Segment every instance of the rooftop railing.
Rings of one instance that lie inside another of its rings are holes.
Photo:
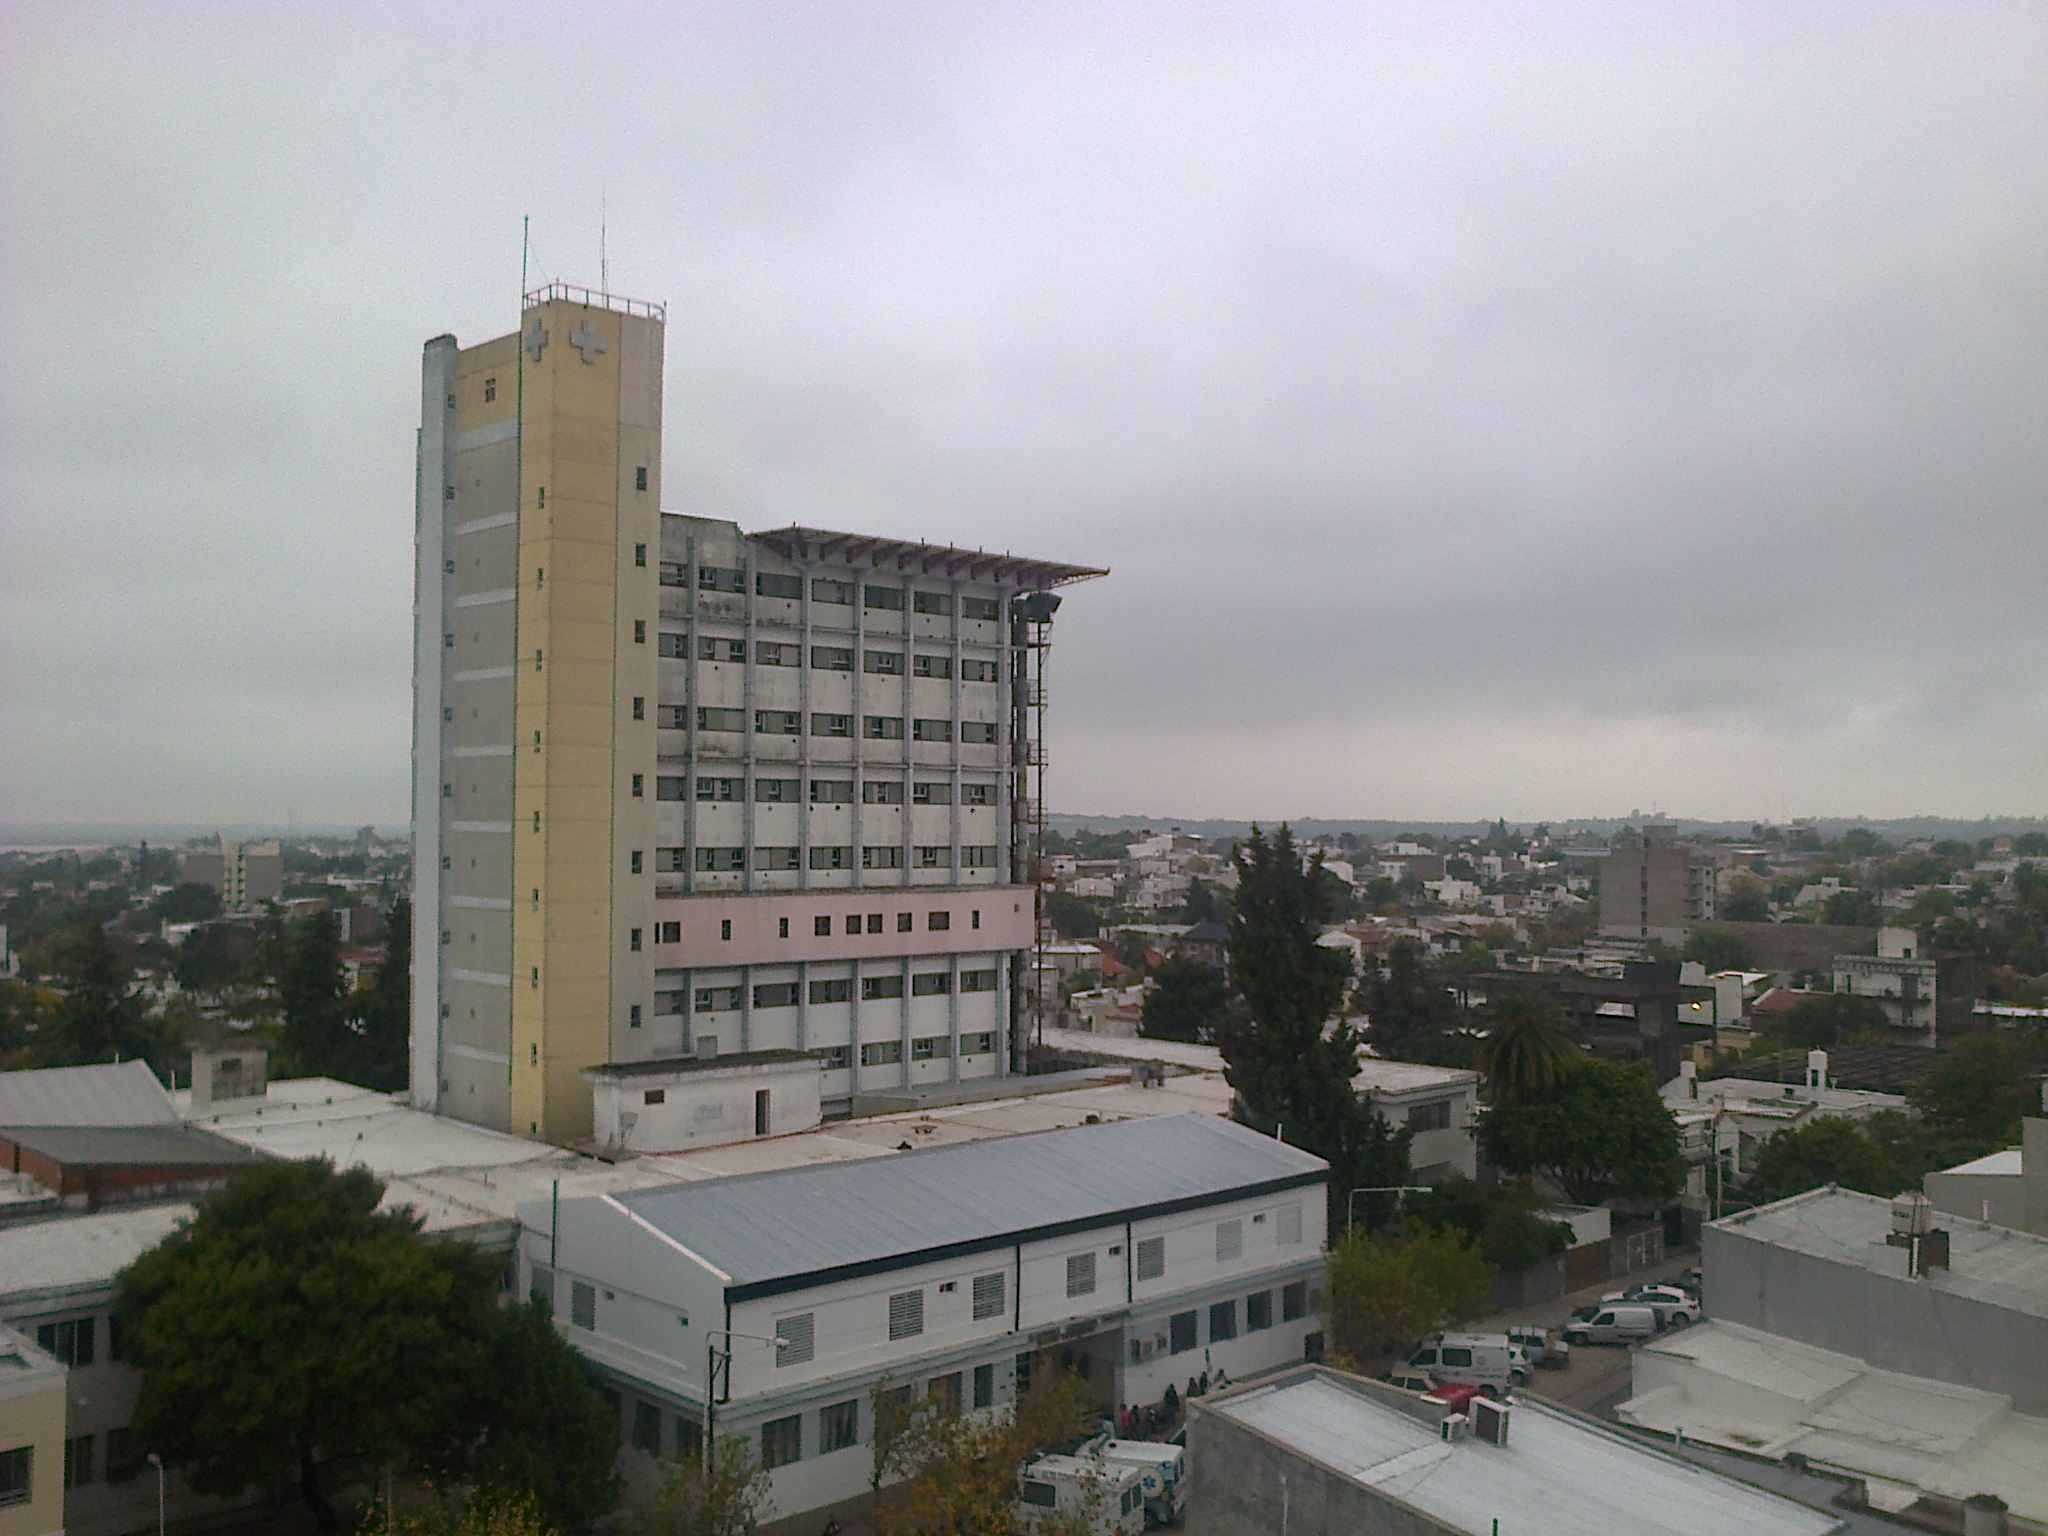
[[[530,308],[552,302],[571,302],[654,319],[665,323],[665,304],[628,298],[561,282],[553,282],[525,294],[525,307]]]

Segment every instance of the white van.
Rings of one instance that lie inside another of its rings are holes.
[[[1445,1333],[1425,1341],[1406,1363],[1411,1370],[1426,1372],[1437,1383],[1460,1383],[1503,1393],[1526,1382],[1531,1372],[1527,1354],[1509,1341],[1506,1334]]]
[[[1015,1510],[1018,1529],[1033,1533],[1049,1525],[1065,1532],[1083,1521],[1089,1536],[1143,1536],[1146,1518],[1143,1473],[1135,1466],[1108,1463],[1097,1457],[1045,1455],[1026,1465],[1019,1473],[1019,1495]]]
[[[1605,1303],[1588,1319],[1575,1318],[1566,1324],[1563,1331],[1566,1342],[1572,1344],[1604,1343],[1611,1344],[1626,1344],[1653,1337],[1660,1331],[1655,1309],[1648,1305],[1631,1303]]]
[[[1131,1466],[1139,1471],[1149,1525],[1178,1526],[1185,1511],[1188,1487],[1185,1472],[1186,1447],[1169,1443],[1110,1438],[1094,1440],[1081,1447],[1080,1455],[1098,1457],[1112,1466]]]

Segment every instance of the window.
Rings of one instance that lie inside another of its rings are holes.
[[[824,937],[830,935],[833,930],[830,915],[821,915],[814,918],[814,936]]]
[[[688,712],[686,706],[672,705],[657,705],[656,716],[658,727],[662,729],[685,729],[688,723]]]
[[[850,1065],[850,1051],[847,1046],[838,1045],[819,1048],[813,1052],[821,1059],[824,1070],[848,1070]]]
[[[780,916],[778,920],[778,938],[787,939],[790,933],[790,919],[786,916]],[[795,850],[789,850],[794,861]],[[793,861],[789,867],[794,869],[795,865]]]
[[[686,849],[678,847],[662,847],[655,850],[655,868],[657,873],[672,872],[680,872],[687,868]]]
[[[1138,1240],[1135,1246],[1135,1278],[1140,1281],[1162,1279],[1165,1269],[1165,1243],[1163,1235]]]
[[[632,700],[632,718],[637,721],[645,720],[645,702],[643,696],[634,696]]]
[[[811,717],[811,734],[816,737],[833,738],[851,738],[852,720],[851,715],[839,713],[814,712]]]
[[[863,652],[863,671],[869,674],[899,676],[903,673],[903,656],[900,652],[867,650]]]
[[[863,1001],[871,1001],[897,999],[903,997],[903,977],[899,974],[887,974],[861,978],[861,996]]]
[[[900,781],[866,780],[863,784],[863,801],[869,804],[903,804],[904,788]]]
[[[858,914],[849,914],[845,920],[845,933],[850,936],[860,934],[862,930],[862,917]]]
[[[793,778],[756,778],[754,782],[754,798],[757,803],[797,803],[801,797],[801,781]],[[717,798],[726,800],[738,798],[739,780],[722,780],[718,783],[734,785],[734,794],[720,794]],[[700,794],[699,799],[707,798]]]
[[[1279,1208],[1275,1214],[1276,1243],[1280,1246],[1296,1246],[1302,1242],[1302,1206],[1297,1203]]]
[[[739,709],[699,706],[696,712],[696,729],[703,732],[742,732],[745,726],[745,712]]]
[[[630,793],[632,798],[644,798],[644,775],[640,773],[633,773],[630,780]]]
[[[1210,1338],[1212,1343],[1234,1339],[1238,1334],[1236,1302],[1235,1298],[1213,1304],[1210,1308]]]
[[[943,845],[922,845],[915,848],[915,867],[922,869],[942,869],[952,867],[951,849]]]
[[[683,989],[657,991],[654,996],[655,1013],[662,1016],[679,1015],[684,1012],[687,994]]]
[[[806,1313],[775,1319],[773,1333],[777,1341],[775,1363],[778,1368],[793,1365],[809,1363],[814,1359],[815,1330],[813,1313]]]
[[[963,1056],[993,1054],[995,1037],[992,1032],[976,1032],[961,1035],[961,1054]]]
[[[742,992],[738,985],[698,988],[693,999],[693,1010],[698,1013],[706,1013],[739,1010]]]
[[[644,466],[636,466],[635,473],[635,490],[645,492],[648,488],[648,468]],[[639,547],[644,551],[644,546]]]
[[[64,1486],[68,1489],[86,1486],[94,1482],[95,1448],[95,1436],[89,1434],[65,1440],[64,1460]]]
[[[865,608],[901,612],[904,606],[903,594],[900,589],[869,585],[863,588],[863,602]]]
[[[961,724],[960,739],[963,744],[995,745],[997,741],[997,728],[994,723],[966,721]]]
[[[900,845],[866,845],[862,850],[862,867],[869,870],[886,869],[896,869],[902,867],[902,850]]]
[[[681,587],[688,585],[685,568],[680,562],[662,561],[659,568],[659,581],[662,586]]]
[[[658,636],[657,648],[660,657],[672,659],[688,659],[687,635],[677,632],[663,632]]]
[[[578,1281],[572,1281],[572,1298],[571,1321],[573,1326],[594,1332],[596,1325],[596,1295],[594,1285]]]
[[[913,790],[913,802],[917,804],[930,805],[947,805],[952,803],[952,784],[944,781],[920,781],[915,784]]]
[[[853,598],[853,584],[846,581],[821,578],[814,578],[811,585],[812,598],[814,602],[841,605],[851,605]]]
[[[1415,1132],[1448,1129],[1450,1124],[1450,1104],[1448,1099],[1410,1106],[1406,1122],[1408,1129]]]
[[[913,1061],[943,1060],[951,1057],[951,1042],[949,1037],[940,1036],[912,1039],[912,1057]]]
[[[1442,1349],[1442,1364],[1446,1367],[1457,1367],[1470,1368],[1473,1362],[1473,1351],[1467,1347],[1447,1346]]]
[[[865,1067],[896,1065],[901,1063],[901,1045],[899,1040],[867,1043],[861,1047],[861,1063]]]
[[[742,871],[746,868],[744,847],[700,847],[695,850],[694,868],[699,872],[725,873]]]
[[[645,619],[634,619],[633,624],[633,630],[634,644],[646,644],[647,627]]]
[[[962,1406],[964,1381],[961,1372],[954,1372],[931,1378],[927,1385],[927,1400],[939,1414],[949,1417],[957,1416]]]
[[[1251,1293],[1246,1299],[1246,1332],[1255,1332],[1270,1329],[1273,1325],[1273,1300],[1271,1290]]]
[[[1172,1354],[1185,1353],[1197,1348],[1197,1314],[1193,1309],[1173,1314],[1169,1321],[1169,1349]]]
[[[950,594],[924,591],[916,591],[914,595],[914,611],[925,614],[946,615],[950,616],[953,611],[953,601]]]
[[[801,1459],[801,1438],[802,1416],[798,1414],[764,1422],[761,1429],[761,1465],[765,1470],[795,1463]]]
[[[902,717],[890,717],[869,715],[863,718],[863,735],[866,740],[902,740],[904,731]]]
[[[771,734],[795,736],[801,733],[802,719],[800,712],[790,710],[756,710],[755,715],[755,731],[759,734]]]
[[[760,1009],[790,1007],[796,1006],[798,999],[798,984],[794,982],[757,984],[753,989],[753,1008]]]
[[[992,1408],[994,1401],[994,1368],[992,1364],[983,1364],[975,1368],[973,1375],[973,1407],[978,1410]]]
[[[960,674],[963,681],[970,682],[998,682],[998,667],[994,661],[969,658],[963,658],[960,665]]]
[[[1066,1260],[1066,1296],[1071,1297],[1093,1294],[1096,1284],[1096,1253],[1092,1252],[1069,1255]]]
[[[785,599],[801,600],[803,593],[802,578],[792,574],[757,572],[755,580],[757,596]]]
[[[659,1088],[645,1090],[643,1097],[643,1105],[656,1106],[665,1104],[665,1089]]]
[[[659,1455],[661,1450],[661,1411],[657,1405],[643,1401],[636,1401],[630,1439],[633,1447],[652,1455]]]
[[[892,1341],[919,1336],[924,1330],[924,1293],[921,1288],[891,1295],[888,1301],[888,1338]]]
[[[859,1424],[859,1404],[858,1399],[828,1406],[820,1411],[820,1454],[851,1448],[858,1444]]]
[[[947,931],[950,927],[950,913],[945,911],[930,911],[928,915],[928,931]]]
[[[755,649],[756,660],[759,665],[794,668],[801,666],[801,647],[793,643],[773,642],[757,642]]]
[[[951,657],[919,654],[913,658],[913,676],[927,678],[950,679],[953,673],[953,666]]]
[[[645,568],[647,564],[647,545],[643,543],[635,543],[634,548],[635,564],[636,568]]]
[[[1027,1478],[1021,1482],[1020,1500],[1023,1504],[1051,1509],[1056,1508],[1058,1503],[1058,1492],[1056,1484]]]
[[[912,978],[912,996],[935,996],[950,995],[952,990],[950,973],[945,972],[916,973]]]
[[[794,871],[800,867],[799,849],[794,846],[765,846],[754,849],[754,867],[759,870],[772,871]]]
[[[39,1325],[37,1332],[37,1344],[68,1367],[92,1366],[95,1357],[96,1321],[92,1316]]]
[[[992,968],[963,971],[960,977],[960,991],[964,993],[983,992],[994,992],[997,987],[997,971]]]
[[[960,800],[963,805],[992,805],[996,803],[995,795],[996,787],[991,784],[966,783],[961,786]]]
[[[914,925],[914,914],[906,912],[901,912],[896,915],[896,931],[905,933],[913,931]]]
[[[813,646],[811,653],[811,666],[818,670],[851,671],[853,666],[853,653],[850,648],[823,646]]]
[[[972,1315],[975,1320],[985,1320],[1002,1317],[1006,1304],[1006,1275],[999,1271],[974,1277],[972,1284]]]
[[[744,639],[700,635],[698,643],[699,659],[707,661],[740,663],[746,660],[746,648]]]
[[[823,780],[813,778],[810,783],[810,801],[814,804],[832,804],[851,803],[853,796],[853,780]]]
[[[631,952],[640,952],[642,948],[642,928],[635,927],[630,929],[629,936],[629,948]]]
[[[739,594],[745,592],[745,572],[742,570],[699,565],[697,572],[699,590]]]
[[[809,984],[809,1001],[813,1004],[825,1004],[850,1002],[852,983],[850,978],[813,979]],[[829,929],[829,918],[818,920],[827,924]]]
[[[1243,1225],[1241,1219],[1234,1218],[1215,1224],[1215,1252],[1217,1262],[1222,1263],[1234,1261],[1241,1257],[1243,1248]]]
[[[666,944],[681,943],[681,921],[663,921],[657,925],[657,943]]]
[[[1307,1282],[1303,1280],[1288,1284],[1282,1288],[1282,1321],[1297,1321],[1307,1316]]]
[[[483,398],[486,403],[494,402],[496,398],[497,384],[495,376],[485,378],[483,386]]]
[[[965,845],[962,849],[962,865],[966,868],[994,868],[997,863],[997,849],[995,845]]]
[[[629,858],[630,874],[641,874],[643,870],[644,850],[632,850]]]
[[[915,740],[924,742],[949,743],[953,740],[953,727],[951,721],[938,719],[918,719],[913,722],[913,735]]]
[[[809,853],[810,868],[814,870],[842,870],[852,868],[852,848],[847,846],[813,846]]]
[[[963,595],[960,605],[961,618],[986,622],[1000,620],[1000,604],[996,599]]]

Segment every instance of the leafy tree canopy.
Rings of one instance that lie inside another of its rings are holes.
[[[1436,976],[1419,947],[1409,940],[1399,940],[1390,949],[1383,968],[1374,968],[1365,980],[1362,1003],[1369,1021],[1366,1036],[1376,1054],[1394,1060],[1432,1060],[1441,1051],[1445,1036],[1461,1022],[1452,996]]]
[[[1889,1026],[1882,1007],[1876,1000],[1844,993],[1830,993],[1802,999],[1793,1008],[1766,1027],[1767,1044],[1799,1050],[1832,1049],[1847,1041],[1889,1034]]]
[[[1709,974],[1729,970],[1754,970],[1755,954],[1747,939],[1727,928],[1708,926],[1693,930],[1681,952],[1680,959],[1699,962]]]
[[[1046,919],[1061,938],[1069,941],[1091,939],[1101,932],[1101,918],[1097,909],[1091,902],[1062,891],[1050,891],[1045,894]]]
[[[659,1491],[652,1500],[629,1513],[620,1524],[625,1536],[751,1536],[760,1517],[770,1510],[771,1475],[757,1460],[750,1441],[737,1436],[719,1436],[710,1450],[708,1468],[703,1454],[668,1461],[663,1467]]]
[[[1231,1003],[1226,973],[1215,967],[1172,957],[1153,974],[1154,987],[1145,1000],[1141,1031],[1147,1037],[1189,1042],[1201,1042],[1220,1024]]]
[[[1333,1245],[1328,1259],[1330,1343],[1336,1353],[1356,1363],[1406,1346],[1426,1334],[1485,1314],[1489,1308],[1492,1271],[1465,1233],[1449,1227],[1400,1236],[1352,1231]]]
[[[901,1497],[877,1508],[875,1526],[885,1536],[921,1536],[930,1532],[1007,1534],[1012,1528],[1019,1467],[1050,1447],[1069,1445],[1086,1435],[1103,1414],[1100,1402],[1084,1381],[1067,1371],[1041,1368],[1014,1407],[991,1413],[962,1414],[954,1403],[928,1395],[911,1406],[893,1395],[886,1410],[877,1396],[877,1424],[888,1411],[899,1417],[891,1436],[888,1475],[902,1480]]]
[[[1400,1217],[1402,1231],[1447,1227],[1461,1232],[1477,1246],[1483,1260],[1502,1273],[1517,1273],[1542,1260],[1563,1252],[1570,1246],[1570,1229],[1563,1224],[1543,1217],[1544,1199],[1528,1178],[1508,1180],[1484,1189],[1469,1179],[1457,1178],[1432,1187],[1426,1194],[1408,1196]]]
[[[2043,1065],[2041,1043],[1980,1035],[1964,1037],[1945,1053],[1930,1073],[1908,1096],[1929,1125],[1955,1142],[1964,1159],[2019,1141],[2021,1117],[2039,1112],[2037,1074]]]
[[[1676,1121],[1661,1100],[1648,1064],[1588,1060],[1550,1093],[1531,1101],[1495,1105],[1486,1112],[1481,1136],[1487,1157],[1511,1172],[1542,1175],[1576,1204],[1594,1205],[1616,1197],[1659,1202],[1679,1193],[1685,1174]]]
[[[1555,1000],[1543,993],[1527,990],[1506,990],[1488,1001],[1489,1026],[1476,1047],[1475,1062],[1485,1079],[1488,1098],[1497,1103],[1529,1102],[1556,1091],[1584,1059],[1582,1050],[1567,1032]]]

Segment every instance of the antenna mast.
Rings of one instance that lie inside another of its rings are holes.
[[[607,236],[608,230],[608,189],[601,183],[600,263],[600,291],[609,295]]]

